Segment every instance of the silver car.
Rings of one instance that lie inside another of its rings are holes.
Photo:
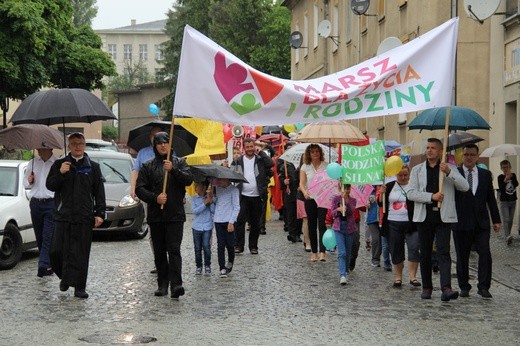
[[[133,163],[133,159],[130,155],[125,153],[99,150],[101,151],[87,151],[89,157],[100,165],[101,171],[104,181],[107,208],[106,213],[106,219],[100,227],[94,229],[94,232],[115,233],[124,233],[133,238],[142,239],[148,234],[148,226],[146,222],[144,204],[137,199],[133,199],[130,195],[130,177]]]

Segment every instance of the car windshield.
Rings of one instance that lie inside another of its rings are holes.
[[[91,159],[98,163],[99,163],[103,177],[106,183],[129,183],[130,179],[132,164],[131,160],[108,158],[98,158],[100,157],[92,158]]]
[[[17,191],[18,182],[17,181],[17,167],[0,167],[0,196],[15,196]]]

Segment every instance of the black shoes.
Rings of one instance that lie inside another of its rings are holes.
[[[356,265],[356,259],[351,259],[349,265],[349,270],[350,272],[354,270]]]
[[[469,297],[469,290],[461,290],[459,296],[462,297]]]
[[[60,291],[64,292],[68,290],[69,288],[69,286],[62,281],[60,281],[59,287]]]
[[[421,299],[431,299],[432,291],[432,289],[430,288],[423,288],[423,290],[421,294]]]
[[[492,296],[488,290],[486,289],[481,289],[477,291],[478,295],[482,296],[484,298],[492,298]]]
[[[450,288],[445,288],[442,293],[441,297],[441,301],[448,301],[453,300],[458,298],[459,294],[459,292],[458,291],[454,291]]]
[[[290,236],[292,235],[287,235],[287,240],[293,243],[299,242],[303,242],[302,241],[300,237]]]
[[[75,289],[74,296],[83,299],[85,299],[89,297],[88,293],[83,289]]]
[[[259,234],[264,235],[266,235],[266,230],[265,229],[261,229],[259,232]]]
[[[160,285],[156,291],[154,293],[155,296],[166,296],[168,293],[168,284],[164,285]]]
[[[412,280],[411,279],[409,283],[411,283],[409,284],[415,287],[420,287],[421,285],[421,283],[416,279]]]
[[[45,276],[50,276],[54,274],[54,273],[52,269],[53,268],[49,268],[39,267],[37,272],[37,276],[41,278]]]
[[[185,290],[183,286],[176,286],[172,288],[171,293],[171,298],[177,299],[185,294]]]
[[[244,248],[237,246],[235,246],[234,251],[234,252],[238,254],[238,253],[242,253],[244,252]]]

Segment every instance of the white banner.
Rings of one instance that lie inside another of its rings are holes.
[[[312,80],[294,81],[277,78],[255,70],[202,34],[189,26],[185,26],[173,114],[220,121],[224,123],[244,125],[275,125],[353,119],[404,113],[451,105],[455,66],[455,57],[459,18],[454,18],[406,44],[342,71]]]

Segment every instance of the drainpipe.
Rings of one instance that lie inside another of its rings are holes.
[[[325,38],[324,49],[324,76],[328,75],[329,74],[328,61],[328,37]],[[328,21],[329,13],[329,0],[324,0],[324,19]]]

